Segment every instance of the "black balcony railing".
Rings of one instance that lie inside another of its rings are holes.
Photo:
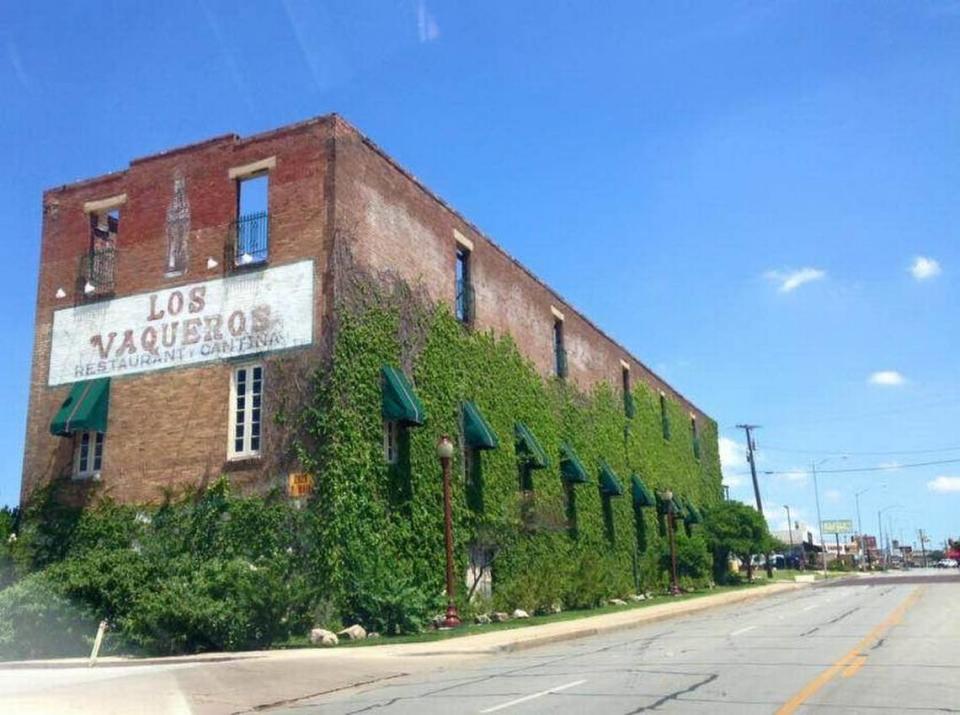
[[[269,255],[269,212],[259,212],[242,216],[232,223],[227,247],[229,264],[235,267],[253,266],[267,262]]]
[[[456,296],[455,313],[458,320],[465,324],[472,324],[475,313],[475,296],[473,287],[462,279],[458,279],[456,285]]]
[[[116,264],[116,247],[98,247],[81,257],[79,264],[78,277],[78,285],[81,296],[85,299],[95,299],[112,295],[115,290]]]

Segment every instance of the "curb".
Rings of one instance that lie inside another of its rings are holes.
[[[43,669],[49,670],[58,669],[133,667],[156,665],[201,664],[255,659],[267,657],[263,652],[232,653],[228,654],[221,653],[205,655],[163,656],[143,658],[123,657],[114,657],[110,656],[98,658],[95,664],[91,665],[88,656],[69,659],[45,660],[25,660],[0,662],[0,670]]]
[[[518,640],[492,648],[488,652],[509,653],[561,642],[644,626],[651,623],[673,619],[728,605],[740,604],[767,597],[802,589],[811,585],[806,583],[786,583],[783,588],[779,588],[772,592],[764,593],[764,586],[757,592],[744,592],[741,598],[733,598],[722,603],[691,603],[690,607],[681,610],[661,613],[640,611],[637,618],[626,623],[600,625],[574,631]]]

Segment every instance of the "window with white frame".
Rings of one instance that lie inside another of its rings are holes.
[[[383,431],[384,438],[383,445],[385,462],[389,464],[396,464],[399,457],[399,431],[400,427],[399,422],[392,420],[385,420]]]
[[[75,448],[73,477],[78,478],[89,478],[99,474],[102,464],[104,433],[93,431],[84,431],[75,434]]]
[[[263,366],[258,364],[241,366],[234,370],[231,387],[230,438],[229,457],[234,458],[254,457],[259,456],[261,447],[261,405],[263,389]]]

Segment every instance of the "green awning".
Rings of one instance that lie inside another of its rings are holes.
[[[68,436],[79,431],[94,431],[105,433],[107,429],[109,402],[110,378],[102,378],[94,380],[74,383],[68,396],[62,404],[51,423],[50,430],[53,435]]]
[[[426,414],[422,404],[416,395],[410,382],[401,371],[385,364],[381,369],[382,381],[382,412],[384,419],[412,425],[421,425],[425,422]]]
[[[525,460],[528,466],[536,469],[549,467],[549,460],[545,451],[530,429],[522,422],[517,421],[515,425],[516,448],[518,456]]]
[[[561,474],[564,480],[571,483],[585,483],[589,482],[588,474],[582,463],[573,448],[569,443],[564,443],[561,447]]]
[[[631,476],[632,495],[635,505],[640,508],[647,507],[656,507],[656,498],[652,491],[647,487],[638,475],[635,474]]]
[[[463,402],[462,411],[465,443],[471,448],[481,450],[499,448],[499,439],[482,415],[476,405],[472,402]]]
[[[703,517],[699,509],[694,505],[688,502],[687,507],[687,515],[686,519],[689,524],[699,524],[703,522]]]
[[[600,489],[603,494],[609,496],[621,496],[624,492],[619,478],[613,470],[603,461],[600,468]]]

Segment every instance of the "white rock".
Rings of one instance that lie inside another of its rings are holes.
[[[521,609],[514,609],[516,610],[512,613],[512,617],[516,619],[522,619],[529,618],[529,614],[525,610]]]
[[[312,644],[327,647],[337,646],[339,642],[337,635],[330,631],[320,628],[315,628],[311,630],[309,637]]]
[[[646,600],[646,596],[643,594],[635,594],[630,596],[630,600],[636,602],[640,602]]]
[[[510,617],[508,613],[502,612],[495,612],[490,615],[493,622],[504,622],[508,621]]]
[[[625,601],[619,598],[614,598],[609,600],[609,604],[611,605],[618,606],[626,606],[627,604]]]
[[[480,625],[484,625],[492,623],[491,617],[487,614],[478,614],[474,619],[476,624]]]
[[[360,640],[366,638],[367,634],[365,629],[360,624],[355,624],[343,629],[337,633],[337,636],[346,640]]]
[[[562,604],[559,602],[555,602],[549,607],[549,612],[553,614],[562,613]]]

